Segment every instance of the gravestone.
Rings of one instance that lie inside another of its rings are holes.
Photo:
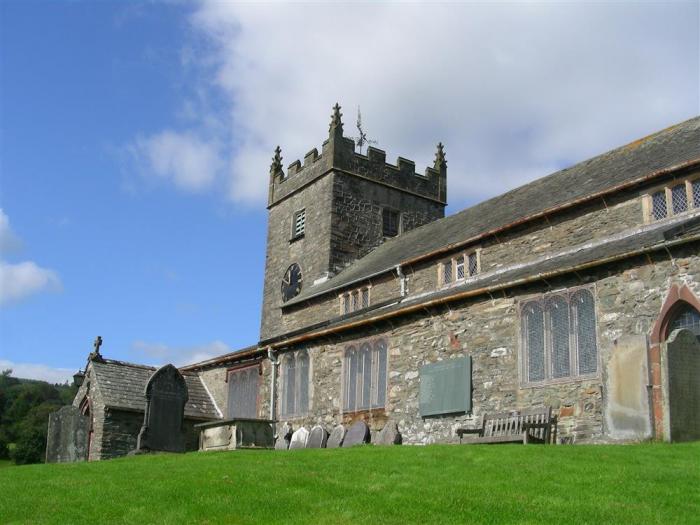
[[[402,437],[398,429],[396,422],[390,420],[386,423],[384,427],[373,442],[376,445],[398,445],[402,443]]]
[[[367,444],[370,440],[370,430],[364,421],[357,421],[348,430],[343,442],[342,447],[350,447],[356,445]]]
[[[62,463],[88,460],[88,441],[90,423],[88,417],[81,414],[79,409],[73,406],[65,406],[49,415],[46,454],[46,463]]]
[[[287,450],[289,447],[292,434],[292,427],[288,423],[284,423],[279,430],[275,444],[275,449],[280,450]]]
[[[346,433],[346,431],[343,425],[338,425],[331,432],[326,444],[327,448],[338,448],[342,446]]]
[[[315,425],[312,429],[310,433],[306,444],[306,448],[326,448],[328,436],[328,432],[324,428],[319,425]]]
[[[292,435],[289,447],[290,450],[295,449],[300,449],[305,448],[308,439],[309,433],[304,427],[299,427]]]
[[[178,452],[185,452],[185,434],[183,426],[184,414],[184,408],[188,398],[188,391],[186,383],[182,375],[171,363],[157,370],[148,381],[145,390],[146,401],[143,425],[137,438],[137,452],[157,451]]]
[[[690,441],[700,439],[700,344],[692,331],[687,329],[674,330],[667,343],[669,412],[670,426],[670,441]]]

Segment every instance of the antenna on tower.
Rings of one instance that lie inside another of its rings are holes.
[[[362,122],[360,106],[358,104],[358,110],[356,126],[359,133],[359,137],[353,137],[355,143],[359,148],[359,153],[362,154],[362,151],[365,144],[369,145],[373,144],[377,144],[377,141],[368,139],[366,133],[362,127]]]

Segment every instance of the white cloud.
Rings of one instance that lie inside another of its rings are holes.
[[[0,305],[4,305],[22,300],[32,295],[47,291],[58,291],[62,289],[61,281],[55,271],[41,267],[32,261],[13,263],[0,259]],[[0,208],[0,252],[7,252],[17,250],[21,245],[21,240],[11,231],[9,217]]]
[[[168,363],[172,363],[178,366],[182,366],[195,363],[228,353],[233,351],[229,346],[222,342],[217,340],[206,344],[192,346],[174,347],[158,342],[154,343],[137,340],[132,343],[132,351],[136,354],[139,359],[148,359],[152,364],[159,365]]]
[[[0,304],[6,304],[19,301],[35,294],[47,291],[58,291],[62,289],[61,283],[57,274],[52,270],[40,267],[35,263],[31,261],[26,261],[15,264],[9,263],[4,261],[0,261]]]
[[[143,172],[148,175],[171,181],[179,189],[190,192],[198,192],[210,187],[223,163],[219,155],[217,146],[211,142],[205,142],[191,133],[180,133],[170,130],[166,130],[148,137],[138,137],[131,146],[130,150],[140,164]]]
[[[0,370],[12,369],[12,377],[28,379],[33,379],[46,381],[50,383],[57,383],[61,384],[67,381],[70,383],[73,381],[72,375],[78,370],[73,370],[65,368],[55,368],[42,364],[20,363],[0,359]]]
[[[419,170],[431,163],[436,142],[444,141],[448,157],[448,194],[453,202],[481,199],[624,143],[698,113],[698,3],[492,3],[400,3],[324,4],[244,3],[203,0],[191,17],[195,38],[186,44],[182,66],[199,74],[196,101],[224,99],[220,107],[194,104],[201,111],[184,111],[197,121],[188,123],[187,145],[213,134],[217,140],[221,162],[227,162],[226,178],[232,200],[257,205],[264,203],[269,161],[274,147],[280,143],[287,164],[324,141],[332,105],[338,100],[344,107],[346,135],[353,135],[356,106],[361,104],[367,131],[394,160],[398,154],[415,160]],[[183,148],[171,132],[164,132],[166,147],[148,142],[154,170],[177,184],[199,188],[213,177],[211,169],[195,170],[196,164],[211,165],[214,153],[192,157],[209,161],[182,163],[173,160]]]
[[[22,244],[18,237],[15,235],[10,226],[9,218],[0,207],[0,253],[14,252],[20,249]]]

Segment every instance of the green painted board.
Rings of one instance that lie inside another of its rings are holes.
[[[466,413],[471,411],[471,356],[467,356],[425,365],[420,369],[420,386],[419,403],[421,416],[427,416],[454,413]]]

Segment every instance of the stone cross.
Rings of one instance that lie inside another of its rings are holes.
[[[95,352],[99,354],[100,348],[102,344],[102,338],[98,335],[95,340],[94,343]]]

